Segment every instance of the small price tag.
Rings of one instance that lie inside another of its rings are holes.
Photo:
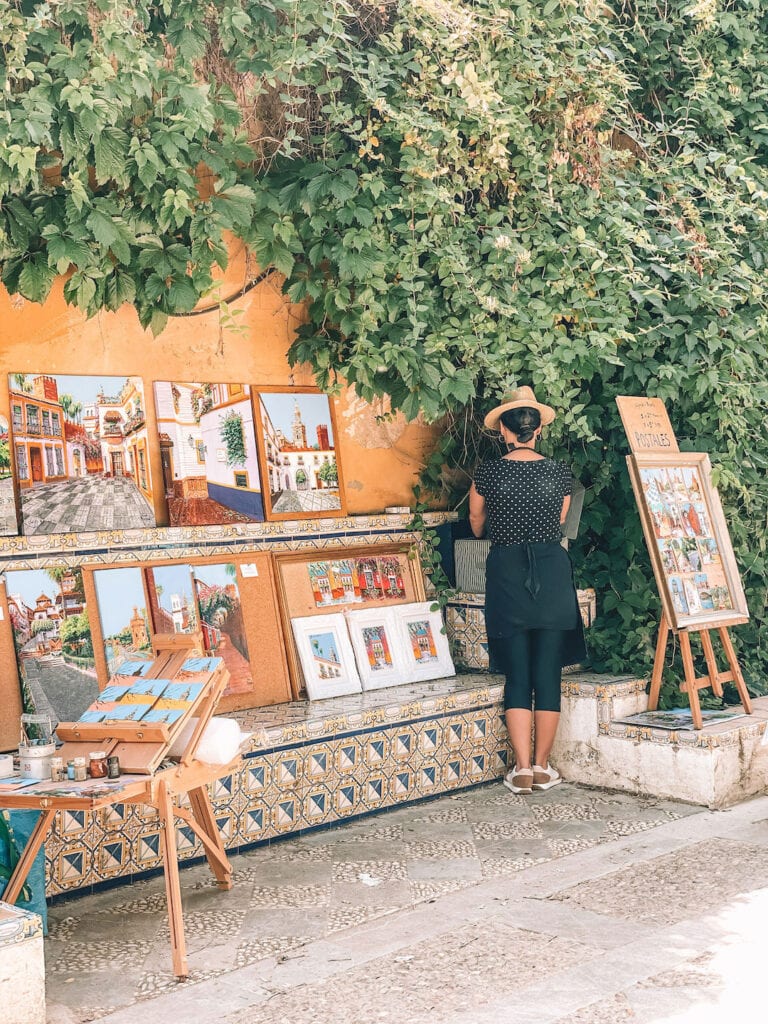
[[[240,568],[241,574],[244,578],[253,577],[259,577],[258,569],[255,563],[241,563]]]

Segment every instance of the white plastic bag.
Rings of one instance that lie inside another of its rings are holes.
[[[195,754],[196,759],[209,764],[226,764],[235,758],[243,744],[252,734],[242,732],[239,724],[236,720],[220,717],[213,717],[203,732]],[[182,757],[198,721],[193,717],[173,742],[170,752],[171,757]]]

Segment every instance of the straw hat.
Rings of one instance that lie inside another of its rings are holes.
[[[503,401],[486,415],[484,422],[485,427],[490,430],[500,430],[500,418],[506,411],[518,408],[534,408],[540,413],[542,427],[547,425],[555,419],[555,410],[551,407],[537,402],[533,390],[527,386],[522,386],[512,391],[504,397]]]

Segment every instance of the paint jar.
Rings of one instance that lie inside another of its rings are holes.
[[[107,759],[105,751],[96,751],[90,752],[89,759],[89,773],[92,778],[105,778],[107,775]]]
[[[66,770],[64,765],[63,758],[56,756],[51,758],[50,764],[51,772],[51,780],[54,782],[61,782],[65,780],[67,776]]]
[[[67,779],[74,782],[75,776],[75,769],[74,760],[68,760],[67,764],[66,773]]]
[[[113,755],[107,758],[107,777],[111,779],[119,778],[121,773],[119,758]]]
[[[85,757],[76,757],[74,760],[74,777],[75,781],[87,781],[87,766]]]

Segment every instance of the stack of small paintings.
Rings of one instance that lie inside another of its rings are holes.
[[[425,601],[396,606],[354,610],[320,616],[309,616],[292,619],[292,625],[308,696],[315,699],[450,676],[455,674],[441,614]]]
[[[185,717],[204,690],[204,682],[180,682],[177,677],[172,680],[162,679],[140,680],[130,684],[113,683],[103,690],[96,701],[81,715],[79,721],[114,723],[130,721],[172,725]]]

